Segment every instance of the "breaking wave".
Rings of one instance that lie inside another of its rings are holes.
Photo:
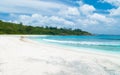
[[[56,43],[67,44],[81,45],[89,45],[102,46],[120,46],[120,42],[108,42],[100,41],[102,42],[94,41],[65,41],[61,40],[63,41],[59,40],[55,40],[47,39],[43,39],[44,41]]]

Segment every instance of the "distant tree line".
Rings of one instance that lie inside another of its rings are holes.
[[[84,31],[83,31],[80,29],[73,29],[75,30],[64,28],[51,27],[47,27],[49,26],[43,27],[35,26],[37,27],[23,25],[22,23],[18,24],[8,22],[4,22],[0,20],[0,34],[30,34],[45,35],[91,35],[91,33]]]

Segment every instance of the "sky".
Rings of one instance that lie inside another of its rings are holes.
[[[86,31],[90,32],[94,34],[107,34],[120,35],[120,0],[1,0],[0,5],[0,20],[7,21],[7,22],[20,23],[22,22],[24,25],[41,26],[50,26],[60,28],[70,28],[74,29],[78,28],[83,30]]]

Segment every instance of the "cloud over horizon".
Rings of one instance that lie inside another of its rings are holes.
[[[96,3],[96,4],[101,2],[102,3],[108,3],[112,6],[115,6],[115,9],[114,7],[110,9],[97,9],[94,5],[90,4],[84,2],[84,0],[60,0],[62,1],[54,0],[50,1],[46,0],[19,0],[21,1],[14,0],[8,1],[10,0],[5,0],[0,3],[0,19],[6,21],[18,23],[22,22],[23,24],[27,25],[44,26],[49,26],[58,27],[75,28],[79,28],[93,33],[102,34],[120,34],[120,27],[119,23],[120,17],[120,1],[118,0],[98,0]],[[104,13],[100,11],[104,11],[109,13]]]

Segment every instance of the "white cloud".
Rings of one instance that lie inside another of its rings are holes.
[[[93,25],[94,23],[94,25],[99,23],[95,20],[90,19],[88,16],[94,14],[93,10],[94,12],[96,10],[93,6],[85,4],[81,4],[80,7],[70,7],[62,9],[61,10],[59,13],[61,17],[66,18],[64,19],[69,19],[74,22],[75,25],[82,25],[79,27],[83,26],[84,27],[88,25]]]
[[[116,8],[118,9],[111,9],[110,12],[110,16],[120,16],[120,7]]]
[[[80,12],[82,12],[82,14],[87,15],[89,15],[93,13],[93,11],[97,10],[93,7],[93,6],[85,4],[81,6],[80,7]]]
[[[102,24],[107,25],[111,24],[110,25],[112,24],[113,26],[115,22],[114,23],[114,18],[113,18],[109,16],[107,16],[103,14],[94,13],[93,11],[97,10],[93,7],[93,6],[85,4],[84,4],[79,7],[69,7],[69,6],[58,10],[61,10],[57,12],[53,12],[57,14],[55,15],[49,15],[51,16],[45,15],[47,16],[38,13],[36,14],[32,14],[31,16],[27,15],[18,15],[15,17],[17,17],[19,18],[13,21],[14,22],[22,22],[27,25],[45,26],[61,27],[65,27],[78,28],[84,29],[85,28],[89,28],[94,26],[97,27],[95,26],[100,26],[102,27],[101,23]],[[16,16],[13,14],[11,15],[14,15],[14,17]]]
[[[57,16],[58,16],[69,19],[76,19],[79,15],[80,17],[80,13],[77,7],[69,7],[65,8],[60,9],[60,11],[59,11]]]
[[[111,4],[115,6],[120,6],[120,0],[101,0],[101,1],[110,3]]]
[[[74,25],[74,23],[70,21],[68,21],[62,18],[55,16],[53,16],[48,19],[54,23],[56,23],[56,25],[60,24],[69,25]]]
[[[63,15],[64,13],[68,15],[79,16],[80,14],[77,8],[75,7],[71,7],[67,8],[67,10],[62,12]]]
[[[88,27],[92,25],[93,26],[99,23],[95,20],[89,19],[78,19],[76,23],[78,24],[76,25],[78,25],[81,27]],[[80,26],[81,24],[82,26]]]
[[[76,1],[80,6],[85,4],[83,2],[82,0],[81,0],[77,1]]]
[[[54,15],[54,11],[62,8],[66,7],[66,5],[58,3],[52,2],[43,1],[39,0],[4,0],[0,2],[0,11],[10,13],[25,13],[29,14],[40,13],[42,14],[47,13],[45,14],[51,13],[52,14],[53,13]]]
[[[113,23],[115,21],[111,18],[107,17],[104,15],[99,14],[95,13],[95,14],[89,16],[90,19],[98,21],[102,23],[109,24]]]
[[[19,18],[18,19],[13,21],[14,22],[18,21],[16,22],[19,23],[21,22],[26,25],[33,25],[36,26],[34,25],[39,26],[47,26],[60,27],[69,27],[74,25],[74,23],[63,18],[55,16],[49,16],[51,17],[41,15],[39,14],[32,14],[31,16],[25,15],[19,15]]]

